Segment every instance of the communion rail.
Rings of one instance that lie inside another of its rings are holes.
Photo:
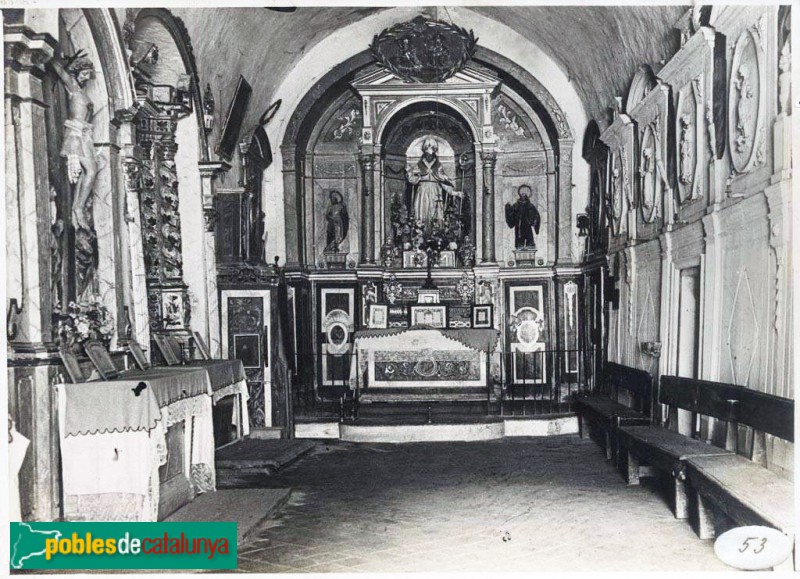
[[[575,398],[589,394],[596,389],[600,358],[596,349],[561,349],[532,352],[499,351],[486,355],[490,378],[486,386],[485,399],[481,402],[471,398],[470,412],[475,413],[478,405],[480,412],[488,416],[534,416],[567,414],[572,413]],[[370,389],[358,371],[351,372],[352,364],[358,364],[357,353],[350,352],[343,354],[320,353],[295,356],[295,370],[292,375],[292,400],[295,419],[314,419],[358,420],[361,406],[360,399],[366,393],[373,393],[377,389]],[[419,403],[415,404],[410,400],[403,410],[411,414],[430,416],[431,404]],[[435,403],[435,407],[444,412],[457,413],[466,409],[467,405],[458,410],[456,401],[449,403]],[[401,404],[394,403],[397,412]]]

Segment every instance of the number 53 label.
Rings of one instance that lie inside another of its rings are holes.
[[[776,566],[785,561],[792,551],[792,544],[789,538],[778,530],[763,526],[745,526],[732,529],[719,536],[715,542],[714,551],[718,558],[728,565],[743,570],[765,570]]]

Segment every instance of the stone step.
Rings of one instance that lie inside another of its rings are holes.
[[[314,443],[307,440],[272,440],[246,439],[238,443],[219,449],[215,455],[215,464],[217,475],[217,488],[225,488],[247,486],[254,480],[269,476],[288,465],[314,448]]]

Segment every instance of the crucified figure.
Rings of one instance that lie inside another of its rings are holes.
[[[52,68],[64,85],[68,96],[68,118],[64,123],[64,135],[60,155],[66,158],[69,182],[76,186],[72,212],[75,225],[88,232],[92,230],[86,206],[91,196],[97,173],[97,164],[95,156],[92,119],[94,115],[94,106],[86,90],[87,83],[95,76],[94,64],[86,56],[85,51],[81,50],[74,55],[63,59],[63,63],[55,59],[49,61]]]

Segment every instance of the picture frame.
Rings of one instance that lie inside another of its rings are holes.
[[[76,356],[74,353],[63,348],[59,348],[59,355],[65,368],[71,382],[75,384],[80,383],[85,381],[83,374]]]
[[[472,328],[493,328],[493,304],[483,304],[481,305],[473,305],[472,310]]]
[[[166,336],[162,334],[154,334],[153,338],[164,360],[168,366],[172,366],[180,364],[180,358],[168,341]]]
[[[174,353],[180,364],[182,364],[191,361],[187,359],[188,357],[188,347],[185,347],[185,345],[178,341],[174,335],[170,334],[165,334],[165,340]]]
[[[439,257],[437,264],[438,268],[455,268],[456,266],[455,251],[451,250],[444,250],[440,252]]]
[[[211,358],[210,351],[199,332],[193,330],[193,337],[195,346],[200,355],[203,360],[210,360]]]
[[[112,380],[118,376],[119,372],[113,362],[105,346],[100,342],[96,340],[90,340],[84,343],[84,349],[90,360],[97,370],[103,380]]]
[[[225,160],[230,162],[234,155],[240,133],[252,92],[252,87],[241,74],[226,117],[226,119],[215,152]]]
[[[128,343],[128,347],[131,354],[137,366],[142,370],[146,370],[151,368],[151,364],[144,353],[139,343],[131,338]]]
[[[446,329],[448,325],[447,306],[440,304],[413,304],[409,306],[409,327],[418,326],[423,326],[441,329]]]
[[[260,335],[256,333],[254,334],[237,334],[233,336],[234,358],[240,360],[245,368],[261,368],[261,352]]]
[[[386,329],[388,326],[388,305],[369,304],[369,310],[368,329]]]

